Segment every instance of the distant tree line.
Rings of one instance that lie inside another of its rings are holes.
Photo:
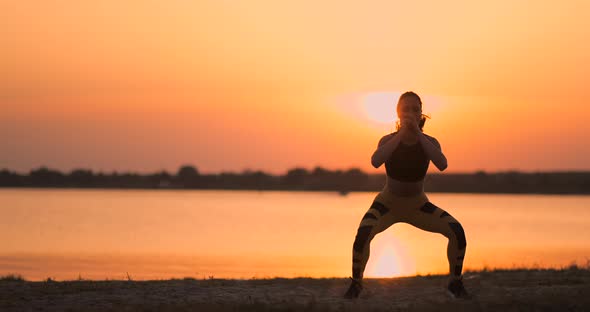
[[[273,175],[260,171],[247,170],[241,173],[224,172],[217,174],[201,174],[194,166],[184,165],[174,174],[163,171],[150,174],[124,173],[115,172],[108,174],[100,172],[95,173],[86,169],[78,169],[65,173],[44,167],[32,170],[26,175],[4,169],[0,171],[0,187],[46,187],[69,188],[136,188],[159,189],[217,189],[329,191],[336,191],[344,193],[355,191],[378,191],[382,189],[386,179],[384,174],[368,174],[357,168],[345,170],[329,170],[319,167],[310,170],[303,168],[293,168],[283,175]],[[426,192],[508,193],[580,194],[590,194],[590,172],[540,172],[534,173],[508,172],[488,173],[480,171],[474,173],[464,174],[428,174],[425,180]]]

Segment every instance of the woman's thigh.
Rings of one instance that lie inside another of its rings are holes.
[[[426,202],[428,201],[425,196],[409,197],[397,197],[385,192],[380,192],[375,198],[371,207],[380,207],[379,209],[382,213],[376,223],[375,221],[373,230],[374,234],[380,233],[390,227],[394,224],[408,217],[408,211],[417,209]],[[375,209],[369,209],[366,213],[375,213]]]
[[[440,233],[446,236],[450,234],[452,230],[451,223],[458,224],[458,221],[447,212],[439,207],[429,202],[427,202],[417,209],[413,209],[404,216],[403,221],[423,230],[431,232]]]

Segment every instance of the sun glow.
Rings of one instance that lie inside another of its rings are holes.
[[[393,123],[397,118],[396,108],[397,100],[401,94],[400,92],[373,92],[365,95],[362,100],[363,111],[368,119],[380,123]]]
[[[371,255],[366,268],[366,277],[390,277],[410,275],[414,273],[415,267],[411,262],[404,248],[396,238],[392,236],[388,236],[384,237],[376,238],[371,242]]]

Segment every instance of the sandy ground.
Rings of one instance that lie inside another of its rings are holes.
[[[343,278],[323,279],[306,278],[284,279],[280,278],[243,280],[213,279],[198,280],[189,278],[172,280],[144,281],[59,281],[30,282],[6,277],[0,280],[0,311],[406,311],[410,310],[419,311],[590,311],[590,269],[569,268],[564,270],[501,270],[466,273],[464,279],[466,288],[475,296],[469,300],[452,300],[445,291],[446,276],[424,276],[384,279],[365,279],[365,289],[360,298],[355,300],[341,299],[348,286],[348,280]]]

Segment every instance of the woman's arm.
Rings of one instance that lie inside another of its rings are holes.
[[[371,163],[374,168],[379,168],[390,156],[399,144],[402,136],[397,133],[392,134],[382,137],[378,144],[378,147],[373,154],[371,158]]]
[[[440,144],[434,137],[430,137],[419,131],[418,135],[420,143],[427,155],[431,160],[434,164],[440,171],[444,171],[447,167],[447,160],[443,153],[441,149]]]

